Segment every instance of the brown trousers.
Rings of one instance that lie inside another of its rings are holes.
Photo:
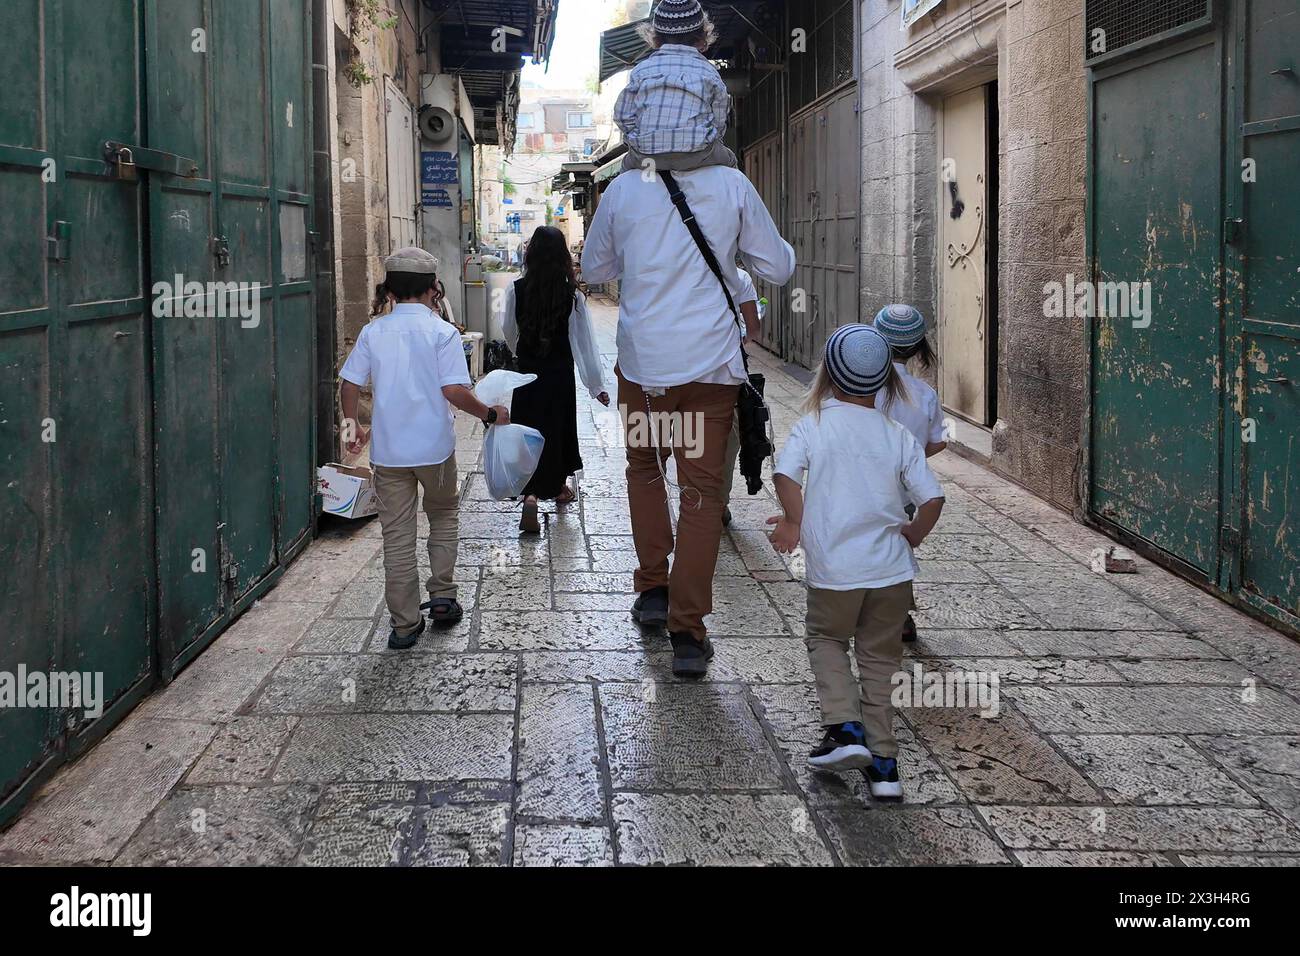
[[[712,611],[712,586],[722,530],[722,490],[725,452],[740,386],[693,383],[668,388],[665,395],[650,397],[649,411],[690,416],[700,457],[689,457],[692,450],[675,441],[675,447],[658,447],[646,442],[633,423],[647,411],[646,393],[617,369],[619,403],[626,427],[627,480],[630,518],[639,567],[633,579],[636,592],[667,585],[670,591],[669,631],[688,632],[701,642],[707,634],[703,618]],[[670,453],[675,456],[681,501],[675,542],[665,488],[657,460],[666,464]],[[669,574],[669,555],[675,557]]]
[[[418,566],[416,509],[418,492],[422,487],[424,494],[424,510],[429,519],[430,531],[428,540],[431,574],[426,586],[430,597],[457,598],[454,571],[458,549],[459,486],[455,454],[441,464],[414,468],[374,466],[375,487],[382,530],[386,586],[385,597],[393,628],[403,637],[415,630],[421,621]]]
[[[824,726],[859,721],[864,725],[867,744],[873,755],[897,758],[898,746],[893,731],[893,710],[891,702],[894,675],[901,669],[903,652],[902,627],[913,600],[912,582],[908,581],[882,588],[839,591],[809,587],[807,592],[806,643],[818,693]],[[857,662],[859,677],[855,680],[848,655],[851,642]]]

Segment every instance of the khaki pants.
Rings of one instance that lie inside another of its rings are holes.
[[[912,582],[908,581],[882,588],[841,591],[807,588],[806,643],[818,693],[824,726],[859,721],[864,725],[867,744],[874,756],[897,757],[898,747],[893,731],[892,678],[901,668],[903,649],[901,637],[903,622],[913,602]],[[854,680],[848,656],[850,641],[857,661],[859,680]]]
[[[374,466],[375,486],[382,529],[386,586],[385,596],[393,628],[403,637],[417,629],[421,620],[418,566],[416,549],[417,533],[416,507],[419,488],[424,491],[424,509],[430,524],[428,543],[431,571],[426,587],[431,598],[455,598],[457,594],[454,575],[458,546],[459,487],[455,454],[441,464],[414,468]]]
[[[687,448],[634,447],[628,441],[626,470],[630,517],[639,566],[633,578],[636,592],[667,585],[670,590],[669,631],[688,632],[701,642],[707,633],[702,619],[712,611],[712,586],[722,530],[722,487],[725,450],[740,386],[692,383],[666,389],[666,395],[650,397],[651,411],[697,416],[703,431],[697,430],[700,457],[687,457]],[[681,499],[676,541],[673,534],[665,487],[656,458],[666,464],[669,454],[675,454]],[[647,411],[646,394],[638,384],[627,381],[616,367],[619,405],[626,409],[629,438],[633,428],[631,413]],[[676,554],[669,577],[669,554]]]

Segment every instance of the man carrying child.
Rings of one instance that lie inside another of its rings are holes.
[[[701,52],[709,47],[711,26],[697,0],[660,0],[653,17],[655,53],[635,69],[617,115],[633,149],[652,150],[633,163],[644,171],[620,174],[604,194],[586,238],[582,264],[584,280],[594,283],[621,279],[617,361],[618,401],[629,433],[627,481],[631,525],[639,566],[633,581],[638,596],[631,613],[643,625],[667,626],[674,651],[673,670],[677,675],[702,677],[713,654],[703,619],[712,609],[712,586],[722,530],[725,453],[740,387],[747,382],[739,327],[717,275],[711,269],[672,199],[670,180],[676,183],[721,268],[722,278],[733,298],[742,290],[737,254],[757,277],[781,286],[794,274],[795,258],[753,186],[719,147],[726,127],[725,86]],[[662,469],[671,450],[666,447],[636,447],[631,417],[649,414],[692,416],[702,440],[695,458],[674,442],[681,505],[675,542]],[[691,70],[665,68],[669,54],[693,63]],[[668,177],[644,174],[671,170]]]

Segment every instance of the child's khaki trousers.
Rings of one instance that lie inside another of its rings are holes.
[[[386,585],[385,594],[393,628],[403,637],[419,627],[421,617],[418,567],[416,547],[417,535],[416,505],[419,489],[424,488],[424,507],[430,526],[428,545],[431,573],[426,585],[431,598],[455,598],[457,594],[454,576],[458,545],[459,486],[455,454],[441,464],[414,468],[374,466],[375,486],[382,529]]]
[[[898,746],[893,732],[891,699],[893,676],[900,670],[903,652],[902,627],[913,601],[912,582],[908,581],[878,589],[832,590],[807,588],[806,643],[818,693],[824,726],[860,721],[865,729],[866,742],[873,755],[897,758]],[[848,656],[851,640],[860,678],[855,681]]]

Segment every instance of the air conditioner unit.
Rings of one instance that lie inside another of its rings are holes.
[[[470,140],[475,141],[474,113],[467,94],[459,77],[451,74],[422,74],[420,78],[421,101],[419,120],[422,136],[433,145],[442,146],[455,141],[457,130],[463,128]]]

